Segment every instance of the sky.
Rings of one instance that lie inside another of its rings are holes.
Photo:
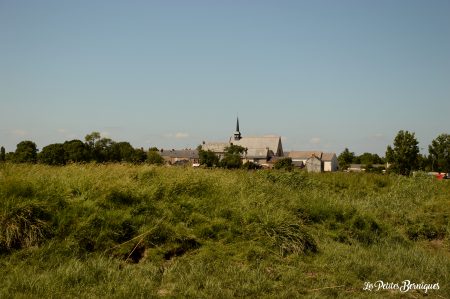
[[[41,150],[46,145],[74,139],[84,140],[85,135],[95,131],[116,141],[129,141],[134,147],[194,148],[204,141],[227,141],[234,131],[238,115],[242,136],[282,135],[284,150],[318,150],[340,152],[346,147],[358,154],[368,152],[382,154],[400,129],[414,132],[424,154],[433,139],[442,133],[450,133],[450,0],[381,0],[241,1],[121,1],[107,0],[47,1],[0,0],[0,145],[13,152],[20,141],[33,140]]]

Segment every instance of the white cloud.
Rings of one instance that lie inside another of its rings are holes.
[[[175,138],[178,139],[188,138],[189,136],[189,134],[187,133],[182,132],[178,132],[175,134]]]
[[[67,130],[65,129],[59,128],[61,129],[57,129],[57,132],[63,134],[67,133]]]
[[[314,137],[312,138],[311,138],[309,142],[312,144],[315,144],[316,145],[321,143],[321,139],[318,137]]]
[[[376,133],[376,134],[372,136],[377,139],[381,139],[384,138],[384,134],[380,133]]]
[[[100,132],[101,137],[104,138],[111,138],[111,133],[107,131],[102,131],[104,132]]]
[[[190,135],[188,133],[182,132],[176,132],[178,133],[173,134],[175,133],[167,133],[163,135],[164,138],[168,138],[173,139],[171,138],[178,139],[184,139],[189,137]]]
[[[11,133],[16,136],[18,136],[22,137],[27,135],[27,131],[20,129],[14,129]]]

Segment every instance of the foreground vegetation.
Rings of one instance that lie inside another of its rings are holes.
[[[417,283],[439,283],[440,289],[427,291],[431,297],[450,297],[450,183],[425,176],[410,177],[339,173],[329,174],[309,174],[302,172],[258,171],[176,168],[143,165],[135,166],[122,164],[104,165],[86,164],[60,167],[12,164],[0,164],[0,298],[112,298],[189,297],[204,298],[243,297],[293,298],[303,297],[318,298],[326,297],[413,298],[423,295],[424,291],[411,291],[403,294],[396,290],[363,291],[364,283],[380,280],[397,283],[407,279]]]

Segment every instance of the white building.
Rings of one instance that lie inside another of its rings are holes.
[[[322,167],[323,171],[328,172],[332,172],[337,171],[338,167],[338,162],[337,157],[335,153],[326,153],[319,151],[290,151],[286,156],[291,158],[294,164],[300,164],[307,165],[307,161],[312,157],[316,157],[322,161]]]

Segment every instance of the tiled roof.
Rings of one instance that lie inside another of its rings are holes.
[[[263,149],[248,149],[246,155],[247,158],[267,158],[269,154],[269,150],[265,148]]]
[[[315,156],[324,161],[331,161],[336,154],[334,153],[326,153],[319,151],[292,151],[287,154],[287,158],[288,157],[295,159],[305,160],[312,157],[313,156]]]
[[[325,161],[330,161],[334,158],[332,157],[336,157],[336,154],[334,153],[323,153],[322,156],[322,160]]]
[[[313,156],[313,155],[319,158],[323,157],[322,156],[322,152],[318,151],[292,151],[288,153],[288,157],[289,157],[293,159],[305,159],[305,160]]]
[[[281,138],[278,136],[271,136],[267,137],[244,137],[239,140],[235,140],[231,139],[230,141],[232,144],[241,146],[248,149],[248,150],[252,149],[268,149],[272,151],[273,153],[277,154],[280,146],[280,154],[282,154]]]
[[[207,151],[209,150],[215,152],[224,152],[225,147],[229,146],[229,143],[221,142],[209,142],[211,143],[206,143],[202,145],[202,150]]]
[[[198,151],[196,150],[168,150],[160,152],[161,157],[180,158],[197,159],[199,158]]]

